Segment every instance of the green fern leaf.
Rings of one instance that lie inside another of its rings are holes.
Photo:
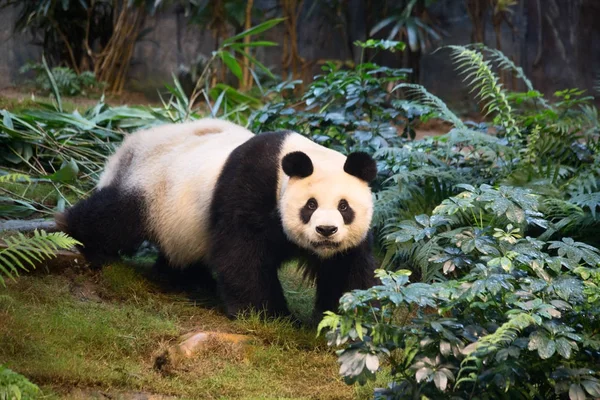
[[[457,65],[457,69],[465,76],[464,79],[472,87],[471,91],[475,91],[477,96],[483,104],[484,111],[488,114],[495,113],[496,115],[495,121],[499,124],[503,126],[508,137],[520,136],[520,132],[515,119],[505,91],[500,83],[489,62],[484,59],[482,53],[463,46],[447,46],[452,52],[452,57]]]
[[[31,178],[27,175],[19,173],[14,173],[10,174],[0,175],[0,183],[15,182],[21,181],[30,182]]]
[[[588,208],[591,212],[595,219],[597,210],[600,205],[600,192],[596,192],[594,193],[584,193],[576,195],[571,198],[571,202],[583,208]]]
[[[79,244],[78,241],[61,232],[48,233],[44,231],[35,230],[33,237],[27,237],[20,233],[15,236],[4,239],[5,245],[0,250],[0,284],[5,285],[3,275],[14,281],[18,274],[19,270],[28,271],[27,265],[35,268],[35,264],[32,259],[38,262],[55,257],[55,251],[61,249],[67,249]]]
[[[417,84],[401,83],[392,89],[392,91],[402,88],[406,88],[409,94],[417,99],[418,102],[431,108],[439,114],[438,117],[444,120],[452,123],[455,127],[463,129],[466,127],[462,120],[448,108],[444,101],[426,90],[423,86]]]

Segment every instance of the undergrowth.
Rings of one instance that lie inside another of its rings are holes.
[[[338,313],[330,312],[322,322],[330,345],[343,347],[338,353],[342,376],[350,383],[364,384],[377,376],[381,361],[391,362],[393,383],[374,392],[377,399],[424,398],[434,399],[561,398],[579,399],[600,397],[600,337],[597,329],[600,319],[600,253],[597,235],[600,200],[599,140],[600,126],[597,109],[583,91],[572,89],[556,92],[552,102],[536,91],[521,70],[499,52],[480,46],[450,46],[451,55],[481,104],[482,109],[493,117],[491,125],[459,121],[443,102],[420,86],[401,84],[397,88],[409,88],[414,100],[431,108],[435,115],[454,126],[447,135],[380,149],[374,155],[384,164],[382,189],[376,195],[376,226],[386,253],[383,270],[378,270],[381,285],[343,295]],[[500,84],[495,68],[508,70],[524,81],[527,92],[510,92]],[[399,311],[410,310],[412,318],[398,318]]]

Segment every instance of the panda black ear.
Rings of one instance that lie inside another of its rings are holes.
[[[354,176],[368,183],[374,180],[377,174],[377,169],[375,161],[371,157],[371,156],[364,152],[355,152],[348,155],[347,159],[344,165],[344,171],[349,174]]]
[[[282,166],[283,170],[288,176],[292,177],[296,177],[305,178],[309,176],[313,173],[313,165],[311,159],[304,153],[300,151],[295,151],[297,152],[292,152],[285,155],[282,160]]]

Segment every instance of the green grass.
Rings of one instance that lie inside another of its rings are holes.
[[[256,314],[231,322],[217,309],[199,305],[202,301],[193,302],[180,293],[165,293],[147,277],[152,276],[147,266],[140,264],[129,265],[115,264],[97,272],[67,270],[63,275],[32,274],[23,276],[0,291],[0,362],[39,385],[47,398],[90,398],[93,390],[107,391],[119,398],[119,393],[140,391],[183,398],[223,399],[228,398],[255,398],[334,399],[371,398],[373,387],[356,388],[345,385],[338,376],[338,365],[332,349],[327,348],[323,338],[315,338],[315,329],[299,328],[286,320],[264,322]],[[166,372],[158,372],[153,368],[154,358],[182,334],[194,330],[208,330],[252,335],[255,339],[251,345],[243,348],[222,344],[213,345],[206,351]],[[292,309],[306,317],[310,315],[315,290],[302,284],[298,273],[289,265],[281,274]]]

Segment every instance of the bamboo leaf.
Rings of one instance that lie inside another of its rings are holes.
[[[231,37],[223,41],[223,47],[244,38],[245,37],[251,35],[256,35],[270,29],[286,19],[284,18],[276,18],[264,22],[258,25],[240,33],[240,34]]]

